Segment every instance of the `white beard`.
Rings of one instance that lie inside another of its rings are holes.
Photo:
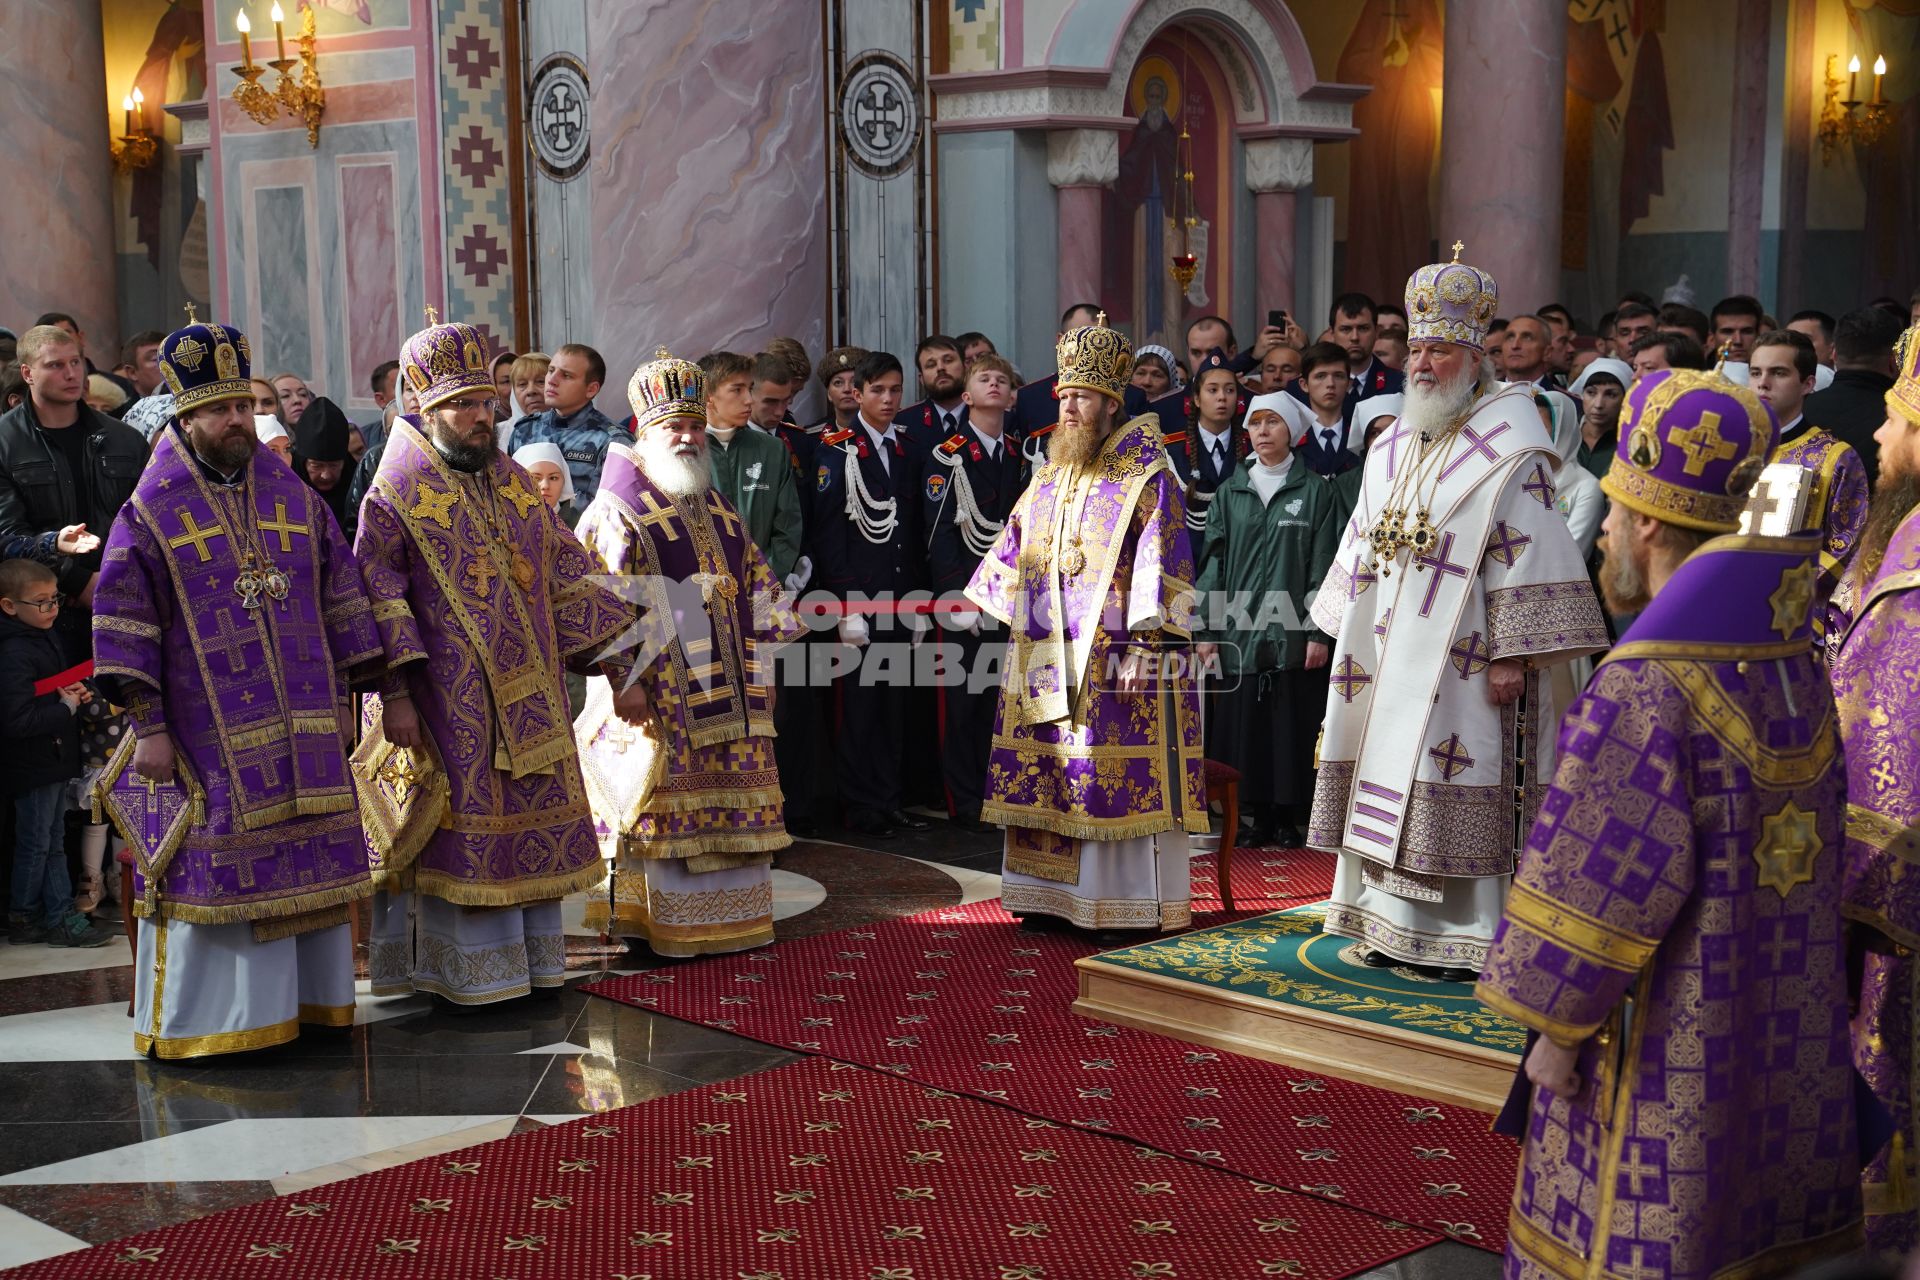
[[[1431,388],[1424,387],[1410,379],[1406,382],[1402,421],[1409,429],[1422,434],[1437,435],[1463,420],[1474,401],[1479,385],[1479,368],[1469,365],[1453,385],[1443,382]]]
[[[679,497],[688,497],[703,494],[711,488],[711,466],[704,444],[695,454],[682,455],[668,439],[647,432],[637,447],[643,471],[650,480],[670,494]]]

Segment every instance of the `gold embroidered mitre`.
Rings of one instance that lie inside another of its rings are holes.
[[[1409,341],[1432,340],[1465,345],[1477,351],[1484,350],[1488,330],[1496,315],[1498,304],[1497,285],[1486,271],[1457,261],[1464,245],[1456,240],[1452,262],[1424,265],[1409,278],[1405,291]]]
[[[705,422],[707,385],[706,373],[697,365],[674,357],[663,347],[657,349],[657,358],[637,369],[629,382],[628,399],[636,420],[636,431],[643,431],[652,424],[675,418],[690,418]]]
[[[1101,312],[1093,325],[1070,331],[1060,338],[1057,348],[1058,377],[1056,391],[1073,388],[1091,389],[1122,403],[1132,374],[1134,362],[1132,344],[1125,335],[1106,326],[1105,312]]]

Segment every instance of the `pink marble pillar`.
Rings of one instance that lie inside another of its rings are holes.
[[[1765,109],[1770,74],[1771,18],[1769,5],[1745,4],[1736,6],[1734,38],[1732,42],[1734,111],[1732,115],[1729,174],[1729,229],[1727,245],[1726,293],[1755,294],[1759,291],[1761,230],[1767,119]]]
[[[1296,193],[1288,189],[1254,193],[1256,240],[1256,302],[1263,323],[1266,310],[1283,309],[1295,312]]]
[[[1462,259],[1490,272],[1498,285],[1501,315],[1512,316],[1556,300],[1561,292],[1561,227],[1568,7],[1565,0],[1478,0],[1449,6],[1445,28],[1439,220],[1435,230],[1443,257],[1457,239],[1465,244]],[[1404,263],[1397,268],[1410,273],[1421,264]]]
[[[1267,310],[1282,309],[1297,315],[1295,262],[1297,193],[1311,184],[1313,171],[1312,143],[1306,139],[1266,138],[1245,141],[1243,168],[1246,182],[1254,197],[1256,310],[1262,324]]]
[[[73,313],[88,337],[89,351],[103,367],[115,363],[120,336],[118,332],[112,175],[100,6],[68,0],[7,0],[6,37],[0,42],[0,169],[10,176],[15,188],[0,205],[0,323],[21,333],[41,311],[56,310]]]
[[[1080,302],[1101,302],[1102,248],[1102,187],[1095,185],[1073,185],[1059,188],[1057,194],[1057,299],[1060,310]]]
[[[1074,129],[1048,132],[1048,178],[1056,190],[1056,217],[1057,305],[1060,310],[1081,302],[1101,303],[1102,257],[1102,190],[1118,177],[1118,134],[1110,130]]]

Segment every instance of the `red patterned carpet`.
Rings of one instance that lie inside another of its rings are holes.
[[[1225,1280],[1230,1277],[1290,1276],[1337,1280],[1432,1244],[1436,1237],[1342,1207],[870,1072],[816,1059],[236,1209],[5,1273],[20,1280],[84,1280],[123,1273],[152,1280],[206,1280],[271,1274],[284,1280],[732,1280]]]
[[[1333,855],[1302,849],[1268,848],[1236,849],[1230,856],[1236,909],[1267,911],[1325,900],[1331,894],[1334,868]],[[1191,861],[1192,893],[1198,914],[1195,923],[1199,928],[1220,922],[1220,918],[1205,913],[1218,910],[1217,855],[1207,854]]]
[[[1519,1152],[1509,1140],[1492,1135],[1484,1115],[1079,1018],[1068,1010],[1077,990],[1072,962],[1093,949],[1075,936],[1020,933],[996,900],[590,984],[593,993],[789,1048],[871,1067],[922,1083],[997,1101],[1028,1115],[1127,1137],[1154,1149],[1426,1227],[1470,1245],[1500,1251]],[[1263,907],[1323,898],[1330,857],[1292,851],[1235,857],[1236,873],[1265,861],[1313,889],[1313,898],[1264,901]],[[1199,924],[1228,918],[1202,914]]]

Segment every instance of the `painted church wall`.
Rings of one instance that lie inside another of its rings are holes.
[[[426,8],[394,0],[335,0],[316,9],[320,71],[328,96],[316,147],[310,147],[304,125],[282,114],[265,127],[251,120],[229,96],[242,55],[233,21],[240,6],[233,0],[218,0],[208,12],[216,186],[216,314],[252,333],[256,369],[264,373],[295,372],[357,419],[375,415],[368,378],[422,322],[427,301],[446,308],[446,198],[441,179],[441,142],[433,124],[440,116],[440,36]],[[254,58],[273,57],[273,35],[262,4],[251,4]]]

